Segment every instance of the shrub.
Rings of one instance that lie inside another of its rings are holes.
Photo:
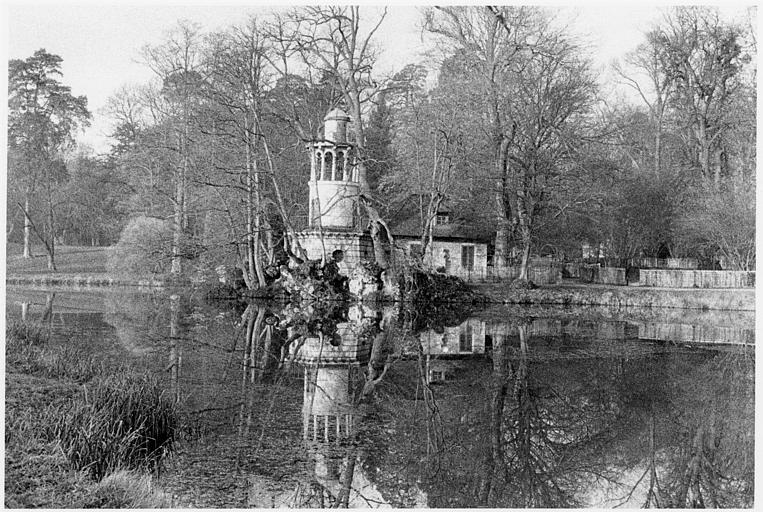
[[[63,408],[53,428],[64,452],[74,468],[83,470],[99,481],[110,471],[122,468],[151,468],[172,445],[178,424],[178,411],[173,400],[166,396],[155,379],[147,375],[118,374],[102,379],[97,379],[84,388],[84,392]]]
[[[170,223],[156,218],[138,217],[130,220],[122,231],[118,243],[108,249],[106,267],[108,272],[116,276],[134,277],[139,276],[147,277],[168,272],[171,264],[172,230]]]
[[[515,279],[508,284],[508,288],[513,289],[521,289],[525,290],[536,289],[539,287],[531,280],[527,279]]]

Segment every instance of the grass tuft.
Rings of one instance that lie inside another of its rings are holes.
[[[152,484],[152,479],[148,474],[125,470],[118,470],[104,477],[97,485],[92,501],[92,505],[99,508],[139,508],[143,509],[154,508],[171,508],[173,504],[171,498],[165,493],[155,488]]]
[[[14,321],[6,326],[6,349],[8,351],[12,347],[41,346],[47,343],[50,335],[48,330],[38,325],[25,322]]]
[[[125,373],[95,380],[84,388],[84,392],[62,410],[56,422],[52,426],[64,452],[74,468],[84,470],[97,480],[102,479],[108,472],[121,468],[135,469],[142,468],[150,469],[172,446],[178,426],[178,411],[174,402],[163,393],[157,381],[150,376]]]
[[[50,337],[49,331],[36,325],[22,322],[14,322],[6,327],[6,363],[24,373],[51,378],[68,379],[78,383],[85,383],[103,372],[102,364],[98,363],[93,355],[67,345],[52,348],[46,347]]]

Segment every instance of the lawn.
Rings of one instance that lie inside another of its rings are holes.
[[[55,246],[55,260],[58,273],[63,274],[106,274],[106,260],[108,247],[68,246]],[[40,246],[33,246],[32,251],[33,257],[29,259],[22,258],[22,245],[15,243],[8,243],[6,250],[6,275],[45,274],[50,272],[47,267],[47,260],[44,248]]]

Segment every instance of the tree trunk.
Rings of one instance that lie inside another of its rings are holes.
[[[503,225],[499,225],[496,231],[495,238],[494,268],[503,267],[507,267],[509,263],[508,229]]]
[[[175,168],[175,191],[174,204],[173,227],[172,255],[171,266],[171,274],[176,275],[181,274],[182,270],[181,252],[183,217],[183,208],[185,203],[184,194],[184,176],[187,163],[186,150],[185,144],[188,140],[183,138],[180,134],[179,147],[182,160],[181,164]]]
[[[174,205],[173,228],[172,256],[171,267],[171,274],[179,275],[182,271],[181,256],[180,248],[182,241],[182,189],[182,185],[178,179],[176,186],[176,200]]]
[[[32,258],[31,245],[30,246],[31,238],[32,224],[28,214],[29,210],[29,198],[28,195],[25,199],[24,212],[24,226],[23,249],[23,258],[27,259]]]
[[[252,168],[252,174],[254,189],[255,224],[254,227],[254,252],[253,256],[254,262],[254,267],[258,283],[260,287],[264,287],[266,283],[263,267],[263,263],[260,254],[260,245],[262,225],[261,191],[256,156],[256,145],[253,151]],[[255,137],[255,145],[257,140]]]
[[[530,240],[529,233],[525,234],[523,229],[523,246],[521,264],[520,270],[519,279],[524,280],[528,279],[529,260],[531,245]]]
[[[50,175],[47,175],[47,184],[48,208],[47,217],[48,233],[47,237],[48,241],[45,245],[47,253],[47,267],[49,271],[57,271],[55,263],[55,231],[54,216]]]
[[[253,160],[251,138],[251,129],[249,123],[248,116],[245,116],[245,127],[246,163],[246,233],[246,270],[244,274],[245,283],[250,290],[255,288],[256,265],[255,258],[256,247],[254,233],[254,199]]]

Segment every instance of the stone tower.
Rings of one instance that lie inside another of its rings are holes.
[[[337,108],[329,112],[324,119],[324,139],[311,143],[311,175],[309,185],[309,227],[318,227],[351,230],[357,227],[357,202],[359,190],[357,171],[353,162],[352,147],[347,141],[347,125],[350,120],[349,116],[341,109]]]
[[[334,250],[341,249],[344,253],[344,260],[340,265],[340,272],[346,275],[362,260],[370,259],[373,253],[370,237],[360,224],[358,209],[358,201],[360,190],[353,145],[347,141],[347,130],[350,118],[341,108],[335,108],[324,117],[324,138],[310,143],[311,172],[309,184],[308,228],[298,234],[299,241],[311,259],[321,259],[325,252],[328,259]]]

